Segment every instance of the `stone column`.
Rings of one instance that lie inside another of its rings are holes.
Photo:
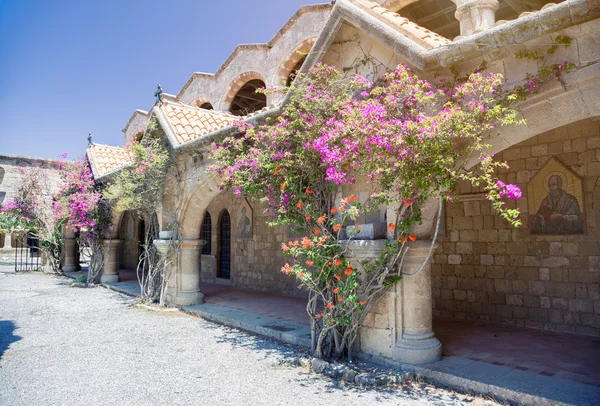
[[[73,231],[69,229],[65,229],[63,233],[64,259],[62,267],[62,272],[68,272],[77,271],[78,267],[77,258],[77,246],[76,235]]]
[[[0,247],[0,248],[7,249],[12,249],[12,238],[11,233],[5,233],[4,236],[4,243],[3,247]]]
[[[198,239],[191,239],[181,241],[179,257],[171,259],[169,266],[175,267],[175,287],[173,303],[177,305],[194,305],[204,303],[204,296],[200,289],[201,281],[200,271],[201,249],[205,241]],[[169,239],[160,239],[154,241],[154,245],[161,256],[172,255],[168,251],[172,241]],[[171,272],[165,272],[168,276]]]
[[[405,275],[396,287],[398,300],[397,319],[397,331],[396,342],[392,351],[393,359],[401,363],[422,364],[436,361],[441,359],[441,343],[435,336],[432,326],[432,300],[431,277],[431,265],[430,260],[417,275],[430,249],[431,241],[427,240],[412,242],[404,259],[403,266],[403,271]],[[414,276],[409,276],[405,274],[415,274]]]
[[[105,244],[103,253],[104,257],[104,261],[100,276],[100,283],[110,283],[119,282],[119,251],[121,240],[117,239],[113,239],[111,240],[105,241]]]
[[[177,291],[175,303],[179,305],[192,305],[204,303],[204,296],[200,289],[201,285],[200,264],[202,246],[207,242],[197,239],[191,240],[182,240],[180,248],[180,255],[177,262]]]
[[[499,4],[498,0],[451,0],[458,6],[454,17],[460,22],[460,36],[465,37],[492,28],[495,23],[495,12],[499,9]]]

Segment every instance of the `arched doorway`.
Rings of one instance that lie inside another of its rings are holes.
[[[218,272],[217,277],[225,279],[230,279],[231,263],[231,224],[230,215],[226,209],[221,215],[219,233],[219,253]]]

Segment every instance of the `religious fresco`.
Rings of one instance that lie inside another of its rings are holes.
[[[236,230],[236,237],[243,239],[249,239],[253,237],[252,216],[252,209],[246,200],[244,200],[239,211],[238,218],[239,219]]]
[[[553,157],[539,171],[530,182],[528,186],[529,228],[531,234],[544,234],[563,235],[584,233],[584,223],[582,181],[578,176]]]

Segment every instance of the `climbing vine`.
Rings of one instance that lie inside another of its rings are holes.
[[[111,201],[114,209],[120,212],[131,211],[146,224],[145,233],[143,237],[142,252],[138,260],[137,271],[138,280],[140,285],[142,300],[164,304],[166,288],[169,280],[170,264],[172,255],[159,255],[153,242],[158,238],[159,226],[155,211],[160,205],[162,199],[165,182],[169,169],[173,170],[173,163],[172,154],[154,119],[149,122],[145,135],[140,142],[134,142],[124,147],[129,151],[132,158],[131,164],[119,172],[109,183],[104,193],[104,198]],[[170,240],[168,252],[172,253],[178,249],[177,234]],[[175,233],[179,227],[171,225]]]

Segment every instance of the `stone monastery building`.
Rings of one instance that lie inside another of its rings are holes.
[[[185,163],[183,198],[178,203],[166,192],[156,214],[160,228],[165,231],[168,221],[164,213],[175,204],[179,205],[182,249],[170,286],[169,301],[180,306],[203,302],[202,282],[217,282],[234,286],[304,297],[294,278],[279,272],[284,262],[280,244],[291,238],[286,228],[269,228],[261,204],[219,189],[220,180],[208,170],[212,142],[236,131],[232,124],[240,119],[252,123],[280,114],[287,99],[285,86],[320,60],[350,74],[372,72],[373,66],[360,65],[366,54],[374,63],[378,76],[402,63],[425,78],[452,76],[451,71],[470,73],[485,61],[485,71],[503,73],[508,87],[523,83],[527,73],[537,73],[540,61],[514,58],[519,51],[546,50],[559,35],[571,38],[572,43],[553,54],[548,63],[568,61],[576,65],[572,71],[545,85],[518,108],[528,124],[520,126],[499,128],[492,148],[498,160],[506,160],[511,168],[501,173],[501,180],[520,185],[524,196],[516,203],[528,221],[516,230],[492,212],[489,203],[481,192],[461,185],[457,201],[445,204],[439,241],[433,260],[424,271],[395,285],[371,311],[359,333],[361,354],[386,362],[424,363],[441,357],[441,345],[432,329],[432,316],[481,320],[540,329],[599,336],[600,328],[600,3],[596,0],[571,0],[550,2],[543,0],[338,0],[333,3],[301,7],[268,43],[239,45],[215,73],[194,73],[176,95],[165,94],[149,111],[136,110],[124,127],[124,144],[141,140],[150,119],[154,117],[180,162]],[[101,276],[103,282],[118,281],[120,269],[136,268],[139,243],[149,219],[140,219],[128,212],[114,214],[110,255]],[[120,146],[92,144],[87,151],[97,183],[106,181],[128,163],[129,157]],[[425,208],[425,222],[414,231],[418,236],[406,265],[407,269],[426,258],[435,212]],[[381,245],[376,238],[360,242],[354,251],[357,259],[373,254]],[[375,228],[386,223],[386,208],[364,220]],[[278,88],[282,91],[266,96],[254,92],[258,87]]]

